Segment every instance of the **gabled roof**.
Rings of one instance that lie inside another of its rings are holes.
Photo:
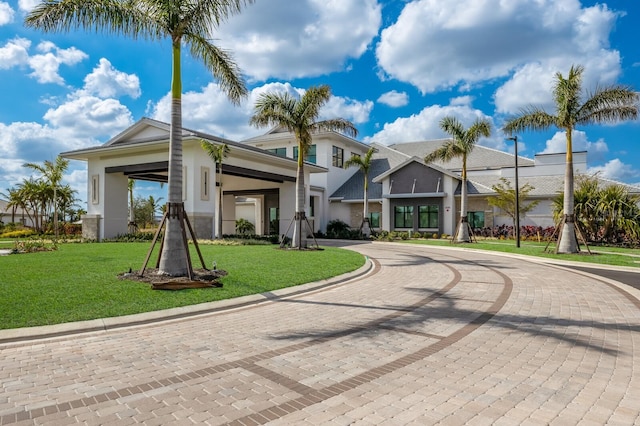
[[[381,182],[387,177],[408,165],[409,164],[415,162],[438,171],[442,173],[455,179],[460,179],[460,176],[450,171],[436,165],[432,163],[426,164],[421,158],[415,157],[410,157],[403,162],[390,169],[383,173],[377,176],[372,180],[375,182]]]
[[[102,145],[60,153],[62,157],[84,160],[91,155],[120,149],[137,148],[139,151],[153,145],[167,144],[170,124],[144,117],[140,120]],[[297,167],[297,161],[290,158],[282,157],[268,151],[252,146],[202,132],[182,127],[182,135],[184,140],[192,140],[203,139],[211,142],[227,144],[233,150],[249,153],[254,153],[272,158],[278,162],[290,163],[292,167]],[[307,163],[310,173],[327,172],[326,168],[311,163]]]
[[[506,167],[513,167],[514,163],[514,156],[508,153],[479,145],[477,144],[467,159],[467,170],[474,170],[496,169]],[[410,156],[415,156],[419,158],[423,158],[428,154],[436,150],[451,139],[439,139],[435,140],[421,141],[415,142],[399,143],[388,146],[393,149],[404,153]],[[459,158],[455,158],[446,163],[435,161],[434,164],[449,170],[462,170],[462,160]],[[518,156],[519,167],[533,166],[535,162],[529,158]]]

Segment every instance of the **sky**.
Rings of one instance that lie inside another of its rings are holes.
[[[622,0],[354,0],[257,0],[214,30],[214,44],[232,52],[245,77],[250,96],[238,106],[232,105],[206,68],[183,49],[183,126],[238,141],[267,132],[248,125],[253,106],[260,93],[285,90],[297,96],[312,85],[329,84],[334,95],[321,112],[322,118],[343,117],[356,124],[359,141],[389,144],[448,137],[438,126],[444,116],[455,116],[467,127],[478,117],[491,121],[494,133],[478,144],[513,153],[513,145],[500,130],[506,120],[532,104],[553,113],[552,86],[556,72],[566,76],[572,65],[584,65],[583,85],[585,94],[599,86],[620,84],[640,90],[640,52],[636,28],[640,20],[640,0]],[[39,0],[0,1],[0,81],[4,82],[0,97],[0,194],[32,175],[23,163],[53,161],[59,153],[99,145],[144,117],[170,122],[171,50],[169,40],[151,42],[80,30],[50,34],[24,27],[24,17]],[[578,128],[574,135],[574,151],[588,151],[588,172],[626,183],[640,184],[640,121]],[[565,152],[565,134],[552,128],[548,131],[519,134],[519,154],[532,159],[536,153]],[[78,191],[78,198],[86,200],[86,163],[72,160],[63,181]],[[158,194],[157,184],[137,183],[136,195]]]

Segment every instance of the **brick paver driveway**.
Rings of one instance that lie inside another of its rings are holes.
[[[0,424],[135,424],[159,425],[218,424],[330,424],[447,425],[640,424],[640,303],[636,290],[612,284],[603,279],[560,267],[482,253],[415,246],[376,243],[351,246],[373,259],[374,268],[367,276],[287,299],[265,295],[264,303],[171,322],[48,340],[9,343],[0,346]]]

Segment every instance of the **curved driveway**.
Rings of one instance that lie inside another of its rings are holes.
[[[485,253],[430,247],[373,243],[350,246],[372,258],[373,269],[365,276],[288,298],[265,295],[264,302],[180,320],[62,338],[0,345],[0,424],[145,424],[149,425],[228,424],[241,425],[270,424],[453,425],[640,424],[640,303],[637,290],[591,275],[561,267]]]

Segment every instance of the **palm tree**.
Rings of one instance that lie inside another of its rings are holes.
[[[223,199],[222,176],[222,165],[224,160],[230,152],[230,149],[227,144],[223,144],[215,145],[207,141],[202,140],[201,145],[202,147],[215,163],[218,176],[217,182],[219,187],[218,189],[217,212],[217,228],[216,239],[222,239],[222,229],[223,223],[222,219],[223,209]]]
[[[542,108],[533,106],[523,109],[521,115],[507,121],[503,129],[505,133],[509,135],[528,130],[545,130],[554,126],[559,129],[564,131],[566,135],[566,163],[564,187],[563,214],[560,224],[562,231],[559,236],[556,248],[556,253],[578,253],[575,224],[574,197],[574,177],[572,147],[572,133],[577,125],[583,125],[607,123],[613,123],[623,120],[636,119],[638,115],[638,102],[640,98],[637,92],[628,87],[620,85],[613,85],[606,87],[597,87],[594,93],[588,94],[587,99],[581,103],[583,66],[578,65],[570,68],[567,78],[558,72],[555,76],[555,83],[553,89],[553,96],[556,110],[555,115],[545,112]]]
[[[130,234],[137,233],[138,227],[135,221],[134,202],[134,194],[135,180],[130,178],[128,180],[129,206],[129,216],[128,231]]]
[[[201,61],[209,69],[233,103],[238,104],[247,93],[239,68],[233,61],[230,53],[212,44],[212,32],[229,16],[240,11],[242,6],[255,0],[135,0],[54,0],[42,2],[29,13],[25,20],[26,26],[41,29],[48,32],[65,31],[78,28],[103,31],[128,36],[135,39],[142,38],[153,40],[170,38],[172,49],[171,114],[169,145],[168,212],[165,238],[160,258],[159,273],[172,276],[190,275],[191,268],[183,234],[184,205],[182,199],[182,117],[181,48],[183,43],[188,47],[192,56]]]
[[[273,126],[279,126],[294,134],[298,147],[295,211],[294,219],[295,223],[291,247],[301,249],[306,248],[306,240],[303,236],[302,225],[306,218],[305,214],[306,204],[304,176],[304,160],[312,143],[312,134],[321,131],[338,131],[353,137],[357,136],[357,130],[351,122],[345,119],[339,118],[317,121],[321,107],[331,98],[331,88],[327,85],[311,86],[300,98],[295,98],[288,93],[262,93],[256,102],[250,123],[258,127]]]
[[[364,193],[363,200],[364,204],[363,211],[363,219],[360,228],[361,233],[365,238],[369,236],[371,232],[369,221],[368,206],[368,177],[371,166],[373,154],[375,153],[375,148],[371,147],[367,152],[364,157],[357,155],[352,155],[344,164],[344,168],[348,168],[353,166],[358,167],[364,176]]]
[[[466,130],[462,123],[454,117],[448,116],[442,119],[439,124],[441,129],[453,137],[439,148],[424,157],[424,161],[428,163],[438,160],[443,162],[447,162],[455,158],[462,158],[461,208],[459,225],[455,237],[455,242],[470,242],[469,228],[467,214],[467,160],[468,156],[473,150],[480,137],[489,137],[491,133],[491,125],[488,119],[476,119],[474,123]]]
[[[59,189],[62,178],[69,165],[69,160],[61,158],[59,155],[54,162],[47,160],[41,165],[36,163],[25,163],[23,166],[37,171],[41,173],[45,183],[49,186],[49,188],[53,193],[49,203],[49,199],[45,204],[50,204],[53,209],[54,231],[55,238],[58,239],[58,197],[57,193]]]

